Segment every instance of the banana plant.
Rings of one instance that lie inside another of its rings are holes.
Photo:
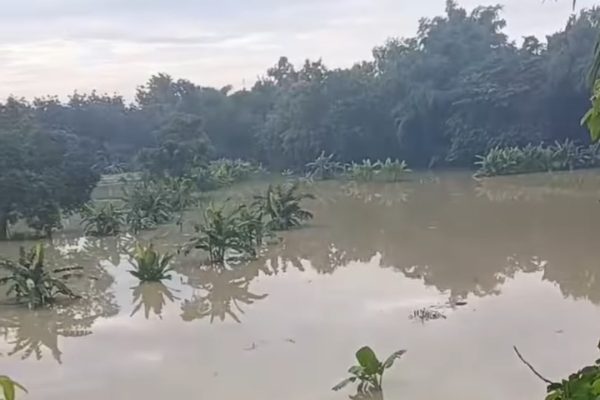
[[[351,383],[358,382],[358,393],[364,393],[381,392],[382,388],[382,381],[385,370],[389,369],[393,365],[395,360],[401,358],[406,352],[406,350],[400,350],[393,353],[383,362],[379,361],[374,351],[369,346],[365,346],[357,351],[356,356],[358,364],[350,367],[348,371],[351,375],[332,388],[336,392]]]
[[[0,387],[2,388],[3,396],[3,400],[16,400],[16,389],[19,389],[27,393],[26,388],[6,375],[0,375]]]
[[[182,248],[187,255],[192,249],[197,249],[202,250],[208,253],[211,263],[223,264],[233,251],[236,256],[255,255],[255,241],[253,240],[258,238],[254,219],[243,218],[243,212],[247,209],[245,205],[234,206],[232,209],[228,209],[228,205],[226,201],[222,206],[209,205],[203,212],[203,221],[195,226],[196,234]]]
[[[401,180],[407,173],[411,172],[405,160],[400,161],[396,159],[393,161],[388,157],[385,162],[379,164],[380,168],[380,173],[385,179],[393,182],[397,182]]]
[[[380,161],[373,162],[369,159],[365,159],[360,163],[352,163],[348,168],[347,173],[352,180],[367,181],[372,181],[379,172],[382,165]]]
[[[313,218],[313,214],[310,212],[301,208],[301,203],[303,199],[315,199],[313,194],[299,192],[299,182],[284,184],[270,185],[264,195],[255,196],[256,204],[261,208],[268,219],[267,228],[274,231],[288,230],[294,227],[300,226],[302,222]]]
[[[333,154],[326,155],[324,150],[315,160],[306,164],[307,174],[314,179],[319,180],[324,180],[333,179],[337,173],[343,170],[342,164],[336,161],[334,161],[335,155]]]
[[[10,284],[6,294],[10,297],[13,293],[18,301],[25,300],[30,309],[48,305],[54,302],[58,295],[62,295],[74,298],[78,297],[64,282],[73,276],[75,271],[81,271],[82,267],[67,267],[48,270],[45,264],[45,250],[43,244],[39,243],[32,249],[28,253],[22,246],[20,249],[20,256],[17,262],[9,260],[0,260],[0,268],[6,270],[10,275],[0,279],[0,285]]]
[[[111,202],[100,205],[85,205],[81,213],[82,215],[82,223],[84,226],[84,231],[86,235],[99,237],[116,235],[120,232],[121,228],[125,223],[125,213]]]
[[[148,246],[143,246],[138,243],[135,247],[135,251],[133,257],[133,261],[134,269],[129,271],[134,276],[143,282],[159,282],[164,279],[171,279],[171,275],[169,273],[173,271],[169,264],[174,256],[170,254],[161,254],[154,250],[153,244],[149,244]]]

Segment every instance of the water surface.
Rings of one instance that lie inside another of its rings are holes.
[[[335,393],[330,390],[353,362],[353,352],[367,343],[383,356],[397,349],[407,349],[409,353],[384,376],[386,399],[542,399],[546,388],[515,357],[511,346],[516,345],[547,376],[558,379],[599,357],[594,350],[600,336],[600,247],[597,240],[600,223],[600,174],[594,171],[551,175],[546,174],[473,181],[467,174],[415,175],[410,181],[393,184],[322,183],[311,188],[319,197],[306,205],[315,213],[315,220],[306,228],[287,233],[255,262],[225,270],[202,267],[202,254],[176,258],[177,272],[169,282],[140,286],[130,274],[127,252],[133,238],[86,239],[78,237],[75,228],[56,240],[48,256],[57,263],[82,265],[93,279],[78,280],[76,288],[85,298],[47,310],[33,311],[7,304],[0,306],[0,369],[26,385],[30,392],[24,399],[62,400],[181,399],[345,399],[353,389]],[[141,235],[172,251],[187,238],[188,226],[182,234],[175,225]],[[446,317],[430,321],[410,318],[415,309],[433,309]],[[0,253],[15,256],[19,243],[0,243]],[[237,192],[249,194],[255,187],[244,187]]]

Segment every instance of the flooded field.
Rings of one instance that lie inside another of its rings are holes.
[[[169,282],[139,286],[131,274],[127,251],[134,238],[85,239],[73,227],[55,240],[49,256],[55,263],[82,265],[93,279],[81,280],[76,288],[85,298],[36,312],[6,304],[0,306],[0,370],[27,386],[30,393],[22,398],[36,400],[172,399],[267,400],[346,399],[354,389],[334,393],[330,388],[346,375],[356,349],[367,344],[383,355],[405,348],[408,352],[384,377],[385,399],[431,400],[436,398],[468,400],[543,399],[546,387],[516,358],[511,346],[516,345],[545,376],[558,379],[598,358],[595,348],[600,336],[600,172],[582,172],[499,178],[477,183],[468,174],[414,175],[409,181],[396,184],[363,184],[328,182],[311,187],[318,199],[305,204],[316,216],[307,227],[282,234],[280,244],[269,246],[256,262],[227,269],[202,268],[202,254],[176,257],[176,273]],[[192,228],[171,226],[140,235],[165,250],[175,251]],[[14,257],[21,242],[0,243],[0,255]],[[239,195],[250,195],[254,187],[240,187]]]

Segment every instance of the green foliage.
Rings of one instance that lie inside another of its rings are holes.
[[[335,178],[335,176],[343,170],[343,165],[340,163],[334,160],[335,156],[334,154],[327,155],[323,150],[318,157],[313,161],[306,164],[307,175],[314,179],[321,180],[327,180]]]
[[[195,225],[195,234],[184,247],[184,251],[188,253],[193,249],[198,249],[207,252],[211,262],[221,264],[231,257],[242,257],[246,255],[252,256],[256,254],[255,246],[262,241],[263,229],[256,226],[262,223],[262,218],[258,219],[260,215],[248,210],[247,205],[237,205],[232,207],[226,202],[220,206],[210,205],[203,211],[202,222]]]
[[[72,135],[56,131],[43,131],[29,122],[22,122],[13,130],[2,123],[0,116],[0,202],[0,239],[7,239],[9,225],[20,219],[24,219],[28,226],[49,236],[53,230],[61,227],[61,215],[77,211],[89,200],[91,192],[100,178],[93,170],[93,155],[87,147],[86,142]]]
[[[302,200],[315,198],[313,194],[299,192],[299,182],[291,183],[273,185],[270,184],[265,194],[255,197],[258,205],[261,209],[267,219],[266,226],[271,230],[275,231],[288,230],[294,227],[300,226],[302,222],[313,218],[312,213],[301,208],[301,204]]]
[[[587,127],[590,133],[591,139],[595,142],[600,141],[600,80],[595,80],[593,94],[591,98],[592,107],[589,109],[580,122]],[[597,59],[600,60],[600,57]]]
[[[380,170],[381,164],[379,161],[372,163],[370,159],[366,159],[359,163],[353,163],[348,167],[347,172],[348,176],[353,180],[362,181],[372,181]]]
[[[553,382],[540,374],[530,363],[525,360],[517,348],[513,347],[519,358],[536,376],[547,384],[547,393],[546,400],[594,400],[599,398],[600,394],[600,358],[592,365],[584,367],[578,371],[569,375],[568,378],[564,379],[559,382]],[[597,347],[600,349],[600,342]]]
[[[138,243],[135,247],[133,258],[133,263],[134,269],[129,271],[134,276],[143,282],[158,282],[164,279],[171,279],[171,275],[169,273],[173,271],[169,264],[174,256],[170,254],[161,254],[154,250],[153,245],[143,246]]]
[[[16,400],[16,389],[19,389],[27,393],[26,388],[17,382],[13,380],[9,377],[4,375],[0,375],[0,387],[2,388],[3,396],[4,400]]]
[[[82,270],[82,267],[67,267],[48,270],[45,264],[45,253],[44,246],[40,243],[33,248],[27,253],[23,247],[20,248],[20,256],[17,262],[6,260],[0,260],[0,268],[8,272],[10,276],[0,278],[0,285],[9,285],[7,296],[15,295],[18,301],[25,300],[30,309],[52,304],[58,295],[64,295],[70,297],[77,297],[73,291],[65,284],[65,281],[74,275],[72,272]]]
[[[142,230],[154,228],[158,225],[167,223],[173,219],[173,203],[178,201],[171,190],[166,186],[155,180],[145,179],[145,180],[135,183],[130,187],[123,187],[123,195],[124,207],[127,211],[126,216],[126,220],[132,232],[136,233]]]
[[[393,353],[383,362],[379,361],[373,350],[370,347],[366,346],[358,350],[356,354],[358,365],[351,366],[348,371],[351,375],[332,388],[335,391],[339,390],[351,383],[358,382],[358,392],[363,393],[380,392],[382,389],[382,381],[385,370],[393,366],[395,360],[402,357],[406,350],[397,351]]]
[[[478,156],[478,161],[474,164],[479,167],[476,176],[483,177],[537,172],[556,171],[597,166],[600,160],[597,146],[578,146],[571,141],[567,140],[562,143],[556,142],[553,146],[533,145],[528,145],[524,147],[493,148],[484,156]]]
[[[125,216],[124,211],[114,204],[110,202],[92,205],[86,204],[82,210],[82,222],[84,226],[84,231],[86,235],[99,237],[106,236],[113,236],[120,233],[122,226],[125,225]]]
[[[143,149],[138,155],[138,162],[144,170],[155,176],[183,177],[195,168],[206,164],[211,150],[210,142],[204,130],[202,119],[197,116],[181,113],[176,113],[171,115],[164,121],[156,132],[157,142],[157,147]]]
[[[403,179],[407,173],[411,172],[405,160],[400,161],[396,159],[393,161],[388,157],[384,163],[380,163],[380,175],[383,176],[386,181],[397,182]]]
[[[249,179],[253,176],[259,174],[263,171],[261,166],[257,166],[249,162],[238,159],[234,160],[224,159],[220,159],[209,162],[208,166],[194,169],[192,173],[198,189],[207,191],[229,186],[235,183]]]
[[[194,196],[194,183],[192,179],[183,177],[177,178],[166,177],[159,180],[156,183],[160,189],[157,189],[164,191],[172,211],[182,211],[188,209],[196,204],[196,199]]]

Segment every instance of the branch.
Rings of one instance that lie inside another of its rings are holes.
[[[519,358],[536,376],[543,381],[548,384],[552,384],[555,383],[548,379],[543,376],[537,371],[535,369],[529,362],[525,360],[521,354],[516,346],[513,346],[513,348]]]

